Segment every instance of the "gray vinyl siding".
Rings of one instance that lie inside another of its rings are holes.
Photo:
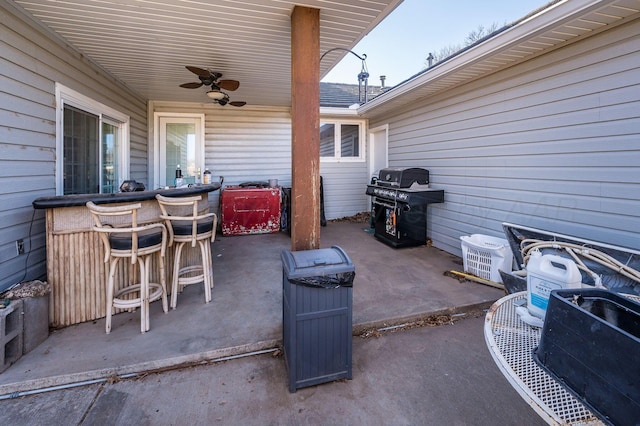
[[[369,180],[366,162],[325,162],[321,161],[320,173],[323,178],[324,199],[325,207],[325,215],[327,219],[341,218],[351,216],[357,213],[368,211],[368,197],[365,193],[367,184]]]
[[[619,27],[433,98],[393,117],[372,121],[371,127],[389,123],[389,162],[391,166],[420,166],[430,170],[431,187],[445,189],[445,203],[429,207],[428,232],[435,246],[457,255],[461,254],[459,236],[477,233],[503,237],[502,225],[505,221],[636,249],[640,248],[640,53],[640,21],[636,20]]]
[[[224,177],[223,185],[237,185],[244,182],[277,179],[280,186],[291,186],[291,121],[289,108],[275,108],[246,106],[241,108],[229,106],[222,107],[214,104],[153,102],[154,112],[160,112],[205,114],[205,165],[212,173],[212,180],[217,181],[220,176]],[[212,211],[219,211],[219,190],[208,195]]]
[[[132,178],[147,182],[146,103],[75,52],[69,50],[58,40],[34,26],[20,14],[14,14],[11,4],[1,3],[0,11],[3,16],[0,25],[0,291],[20,281],[46,277],[46,264],[44,211],[32,209],[32,202],[38,197],[55,195],[56,128],[55,99],[55,82],[60,83],[130,116],[130,143],[131,149],[130,172]],[[15,245],[16,239],[24,239],[25,254],[17,256]]]
[[[218,175],[224,176],[224,185],[237,185],[243,182],[254,181],[265,181],[276,178],[281,186],[291,186],[291,120],[289,110],[263,111],[246,109],[233,111],[228,108],[206,115],[206,138],[205,155],[207,163],[214,177]],[[214,197],[213,207],[217,210],[219,197]]]
[[[245,106],[241,108],[221,107],[214,104],[157,102],[153,103],[153,112],[192,113],[205,114],[205,161],[215,180],[224,175],[224,185],[234,185],[250,181],[266,181],[273,178],[278,179],[280,186],[291,187],[291,117],[289,109]],[[367,210],[365,193],[367,179],[366,162],[339,162],[321,161],[320,171],[323,178],[325,194],[325,215],[328,220],[352,215]],[[219,211],[219,191],[209,195],[212,211]]]

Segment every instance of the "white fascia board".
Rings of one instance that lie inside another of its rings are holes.
[[[320,116],[339,116],[358,117],[358,112],[356,109],[348,108],[326,107],[320,107]]]

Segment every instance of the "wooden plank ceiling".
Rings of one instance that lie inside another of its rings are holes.
[[[321,32],[320,53],[336,47],[350,49],[397,6],[402,0],[305,0],[299,1],[279,0],[66,0],[13,0],[19,7],[145,99],[193,102],[207,102],[206,88],[186,89],[178,87],[181,83],[198,82],[197,76],[185,69],[186,64],[223,73],[223,79],[240,80],[240,88],[231,94],[231,100],[241,100],[253,105],[289,106],[291,102],[290,39],[290,15],[295,5],[320,9]],[[346,53],[341,50],[327,55],[320,64],[320,76],[326,74]]]

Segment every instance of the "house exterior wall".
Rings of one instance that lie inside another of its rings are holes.
[[[325,211],[326,220],[351,216],[357,213],[368,211],[368,197],[365,193],[366,189],[366,184],[371,180],[368,176],[367,162],[321,162],[320,173],[323,178],[323,183]]]
[[[370,120],[370,127],[389,124],[389,164],[400,167],[417,166],[429,169],[432,188],[445,189],[445,203],[429,206],[428,233],[436,247],[457,255],[461,254],[459,236],[477,233],[503,237],[502,222],[509,222],[637,249],[640,243],[640,101],[640,19],[618,27],[411,106],[391,117]]]
[[[291,115],[289,109],[245,106],[240,109],[228,106],[222,107],[214,104],[162,102],[153,101],[149,112],[205,114],[205,159],[206,165],[212,173],[214,182],[220,176],[224,176],[224,185],[235,185],[249,181],[267,181],[273,178],[278,179],[279,186],[291,187]],[[366,162],[320,162],[320,172],[323,177],[325,196],[325,215],[328,220],[352,215],[366,210],[365,184],[368,180]],[[212,211],[219,211],[219,191],[209,195]],[[154,144],[152,132],[151,137],[150,144]]]
[[[130,116],[130,173],[132,178],[147,182],[146,106],[144,101],[75,52],[68,50],[61,41],[32,24],[30,20],[14,10],[10,4],[3,1],[0,5],[0,114],[0,291],[20,281],[46,277],[46,264],[44,211],[32,209],[32,202],[38,197],[55,195],[56,137],[56,115],[55,82],[60,83]],[[25,254],[17,255],[15,241],[24,239]]]
[[[218,181],[220,176],[224,177],[223,185],[237,185],[243,182],[254,181],[267,181],[273,178],[278,179],[280,186],[291,186],[291,116],[288,108],[270,108],[246,106],[241,108],[216,105],[212,103],[182,103],[153,101],[150,107],[150,113],[205,114],[205,130],[204,134],[205,152],[205,167],[211,171],[213,181]],[[208,194],[212,211],[219,212],[219,191]],[[150,144],[154,144],[153,132],[150,132]]]

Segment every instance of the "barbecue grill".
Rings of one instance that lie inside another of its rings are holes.
[[[434,203],[444,203],[444,191],[429,188],[429,171],[421,168],[387,168],[380,171],[378,179],[373,184],[367,185],[366,194],[372,196],[373,212],[374,236],[379,240],[395,248],[422,245],[426,244],[427,238],[427,205]]]

